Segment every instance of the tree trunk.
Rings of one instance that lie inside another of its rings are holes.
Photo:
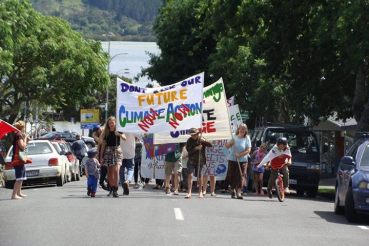
[[[353,113],[354,117],[357,122],[360,122],[363,115],[362,114],[364,111],[365,103],[367,103],[368,97],[368,93],[367,88],[368,90],[366,72],[367,66],[366,64],[362,64],[358,69],[357,76],[356,74],[355,89],[353,103],[352,108],[353,106]]]
[[[358,122],[358,130],[361,131],[365,131],[369,132],[369,99],[366,104],[363,107],[363,111],[361,113],[361,117],[359,121]]]

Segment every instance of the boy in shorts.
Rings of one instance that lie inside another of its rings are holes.
[[[172,152],[167,153],[165,157],[165,192],[166,194],[170,194],[170,183],[172,173],[174,176],[174,195],[178,195],[179,177],[180,174],[182,170],[181,157],[181,153],[179,144],[176,144],[175,150]]]

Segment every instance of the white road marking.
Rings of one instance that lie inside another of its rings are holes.
[[[174,211],[176,220],[184,220],[184,218],[180,208],[174,208]]]
[[[369,230],[369,227],[365,226],[357,226],[361,229],[364,230]]]

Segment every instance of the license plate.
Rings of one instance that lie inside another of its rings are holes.
[[[29,170],[27,171],[26,172],[26,177],[32,177],[40,175],[39,174],[39,170]]]
[[[289,184],[297,184],[297,180],[293,179],[289,179]]]

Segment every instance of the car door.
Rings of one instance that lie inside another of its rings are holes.
[[[345,201],[347,192],[348,191],[351,178],[351,176],[354,172],[355,171],[355,167],[354,166],[345,164],[341,161],[337,172],[338,178],[339,183],[338,184],[340,188],[340,199],[341,201]],[[351,149],[347,152],[346,156],[351,156],[355,162],[355,160],[357,151],[359,144],[358,142],[357,144],[353,145]]]

